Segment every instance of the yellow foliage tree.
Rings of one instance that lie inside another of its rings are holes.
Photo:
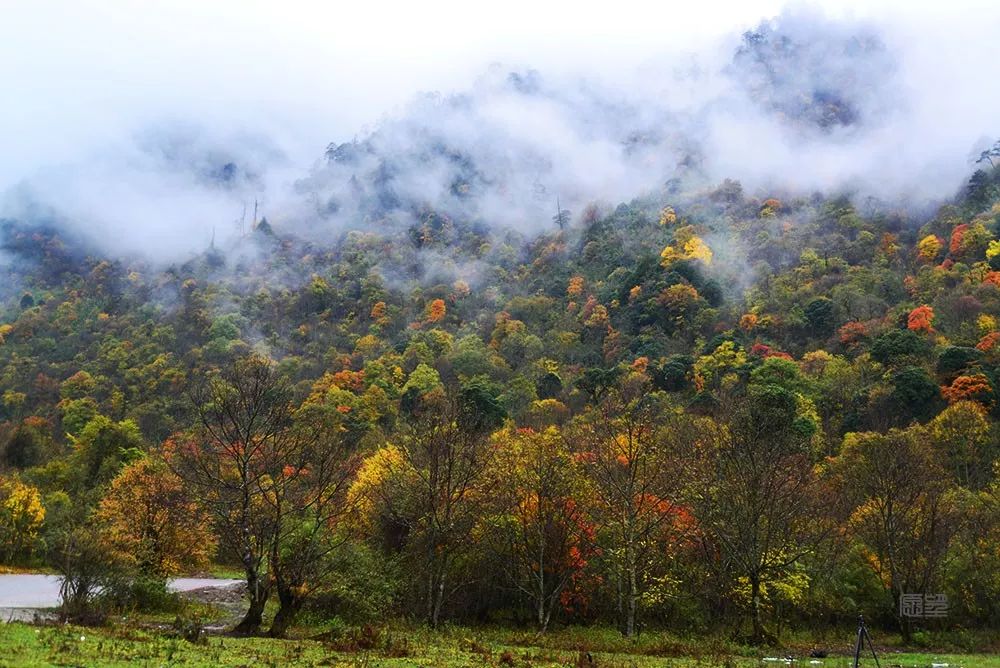
[[[712,262],[713,253],[709,247],[700,237],[695,236],[684,243],[684,252],[688,259],[695,259],[700,260],[708,264]]]
[[[373,531],[377,525],[380,499],[389,492],[388,487],[402,478],[413,474],[413,469],[407,463],[401,450],[391,443],[377,450],[365,459],[358,468],[355,478],[347,491],[347,504],[353,510],[354,528],[363,533],[367,534]]]
[[[0,555],[5,563],[23,561],[31,556],[38,543],[40,531],[45,519],[45,512],[38,489],[14,478],[0,482]]]
[[[678,261],[685,260],[698,260],[710,265],[713,257],[713,253],[709,246],[698,236],[694,234],[691,227],[678,231],[676,244],[666,246],[661,253],[661,265],[667,267]]]
[[[920,240],[917,247],[917,253],[919,258],[925,262],[933,262],[938,256],[943,246],[943,241],[935,235],[930,234]]]
[[[978,403],[973,401],[961,400],[951,405],[934,418],[926,427],[926,432],[932,445],[942,457],[943,463],[950,467],[955,478],[960,484],[968,486],[983,486],[991,477],[991,458],[988,452],[990,427],[986,409]]]
[[[726,341],[721,344],[710,354],[699,357],[694,366],[695,382],[699,390],[717,385],[728,376],[732,375],[737,368],[747,363],[747,357],[745,352],[737,347],[733,341]]]
[[[673,225],[677,220],[677,216],[675,210],[670,206],[664,208],[661,212],[659,223],[662,226]]]
[[[672,245],[667,245],[662,251],[660,257],[662,266],[666,267],[682,259],[683,259],[683,254],[676,248]]]
[[[381,340],[377,337],[371,334],[369,334],[359,338],[355,344],[355,352],[369,358],[383,345]]]

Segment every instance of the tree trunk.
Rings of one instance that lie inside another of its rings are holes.
[[[761,622],[760,607],[760,582],[759,578],[754,576],[750,578],[751,586],[751,606],[752,628],[752,642],[755,644],[763,644],[765,637],[764,629]]]
[[[624,596],[623,589],[623,579],[621,569],[615,569],[616,601],[616,611],[617,615],[616,619],[616,623],[620,632],[624,634],[625,630],[623,619],[624,613],[624,605],[623,600]]]
[[[555,603],[554,600],[550,605],[547,612],[546,612],[544,620],[542,624],[540,632],[545,633],[546,632],[550,622]]]
[[[233,630],[234,635],[239,635],[248,636],[257,634],[263,621],[263,613],[266,599],[251,597],[250,605],[248,610],[244,617]]]
[[[626,637],[631,638],[635,636],[635,630],[638,600],[638,580],[637,567],[635,561],[635,557],[630,544],[627,553],[627,584],[625,634]]]
[[[902,639],[904,643],[909,644],[912,640],[912,633],[911,620],[907,617],[901,617],[900,622],[900,630]]]
[[[440,622],[440,616],[443,604],[445,593],[445,578],[443,573],[438,576],[438,582],[434,592],[434,596],[431,623],[432,628],[437,629]]]
[[[911,619],[907,616],[903,616],[900,603],[902,594],[896,595],[894,593],[892,603],[895,609],[895,615],[897,619],[901,636],[904,643],[910,643],[912,639],[912,630]]]
[[[626,637],[630,638],[634,637],[635,633],[636,612],[637,606],[637,598],[634,593],[630,593],[628,599],[627,615],[625,633]]]
[[[294,594],[291,587],[278,585],[277,590],[280,606],[272,622],[268,635],[274,638],[284,638],[289,628],[303,605],[303,598]]]
[[[428,572],[427,581],[426,606],[426,621],[433,629],[434,625],[434,572],[432,567]]]
[[[889,590],[889,605],[893,611],[893,615],[897,622],[902,639],[904,643],[909,643],[912,638],[912,628],[910,618],[902,614],[902,596],[904,592],[903,587],[897,587],[895,575],[893,572],[893,582]]]
[[[248,596],[250,600],[249,608],[244,617],[232,631],[237,635],[255,635],[262,625],[264,608],[269,595],[269,586],[261,584],[259,576],[255,573],[248,573],[247,581],[248,587]]]

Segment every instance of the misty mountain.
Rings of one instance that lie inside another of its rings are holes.
[[[884,25],[829,19],[810,11],[789,11],[725,42],[718,50],[651,64],[613,80],[494,65],[463,91],[423,94],[384,116],[352,140],[334,140],[311,164],[292,159],[279,138],[240,128],[220,132],[191,121],[162,121],[78,163],[64,164],[29,175],[3,196],[0,212],[28,224],[37,210],[46,210],[83,237],[113,253],[176,261],[207,246],[214,237],[221,247],[245,232],[256,202],[272,224],[313,241],[328,241],[345,230],[387,225],[409,228],[432,212],[437,216],[530,234],[546,229],[561,207],[579,215],[591,202],[608,206],[637,197],[696,191],[734,178],[755,194],[847,194],[861,200],[872,197],[916,213],[954,194],[971,171],[968,155],[983,143],[940,147],[910,140],[927,120],[917,116],[926,91],[907,85],[902,75],[912,56],[899,38],[886,39]]]

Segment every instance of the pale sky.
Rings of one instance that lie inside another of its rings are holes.
[[[546,82],[595,81],[611,105],[617,96],[656,109],[685,95],[667,74],[696,62],[718,75],[745,31],[790,9],[782,0],[606,0],[477,2],[466,0],[319,2],[293,0],[0,0],[0,216],[28,217],[40,201],[113,250],[151,250],[175,257],[202,246],[258,194],[209,192],[188,164],[217,149],[257,161],[247,166],[266,172],[265,199],[276,214],[282,197],[298,202],[296,183],[321,158],[327,143],[349,141],[396,114],[420,92],[468,91],[491,64],[538,70]],[[998,71],[991,49],[1000,30],[1000,5],[984,0],[826,0],[791,4],[791,14],[873,24],[901,66],[893,82],[901,92],[896,120],[846,144],[802,145],[771,125],[760,126],[738,115],[716,119],[707,149],[715,160],[713,176],[741,178],[749,185],[777,183],[808,190],[864,184],[883,195],[909,200],[947,196],[966,178],[977,149],[1000,135]],[[572,130],[580,110],[569,105],[547,118],[519,109],[495,109],[508,120],[498,135],[455,138],[488,144],[506,133],[556,158],[564,193],[574,183],[584,196],[628,199],[660,174],[633,172],[638,167],[610,156],[613,147],[590,143]],[[160,155],[156,137],[174,147],[178,129],[195,137],[194,154]]]
[[[348,139],[419,91],[461,89],[491,62],[538,68],[545,73],[575,69],[613,77],[617,67],[633,67],[667,52],[696,50],[778,13],[785,3],[774,0],[716,0],[640,2],[635,0],[552,2],[542,0],[389,2],[382,0],[335,2],[231,0],[0,0],[0,81],[4,87],[0,111],[0,189],[42,166],[79,156],[106,142],[120,141],[134,129],[161,119],[177,119],[271,134],[279,144],[300,155],[318,155],[327,141]],[[939,17],[976,16],[978,3],[965,1],[940,3],[851,1],[818,3],[828,15],[891,17],[896,13],[933,24]]]

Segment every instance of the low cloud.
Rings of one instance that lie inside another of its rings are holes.
[[[121,137],[109,132],[67,161],[33,166],[9,182],[0,204],[0,216],[27,222],[42,218],[67,227],[109,253],[173,262],[205,248],[214,237],[223,246],[245,228],[255,205],[277,227],[314,240],[329,240],[346,228],[411,224],[431,212],[530,233],[550,227],[558,205],[578,213],[593,200],[614,203],[669,187],[697,188],[729,178],[740,180],[748,192],[845,192],[918,208],[953,195],[974,167],[972,158],[996,135],[991,64],[979,45],[989,44],[988,21],[964,19],[952,34],[942,22],[897,20],[892,14],[860,20],[829,18],[817,9],[795,8],[720,40],[708,38],[702,48],[584,74],[562,67],[546,72],[545,63],[490,67],[467,85],[445,93],[422,94],[383,115],[357,136],[330,136],[330,147],[302,148],[318,135],[316,126],[297,134],[244,108],[234,109],[231,128],[220,111],[201,119],[197,99],[185,115],[183,93],[171,103],[171,121],[145,111],[123,125]],[[309,108],[310,99],[286,99],[288,108]]]

